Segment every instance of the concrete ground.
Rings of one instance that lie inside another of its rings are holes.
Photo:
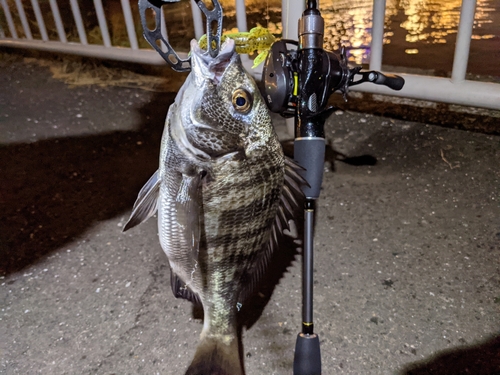
[[[193,355],[202,325],[187,302],[173,298],[166,259],[159,245],[155,218],[125,234],[121,232],[139,189],[156,168],[164,118],[177,86],[172,82],[172,93],[155,93],[132,88],[86,86],[73,89],[54,79],[46,68],[6,58],[0,62],[0,352],[0,374],[183,374]],[[345,111],[337,111],[326,124],[326,134],[334,150],[352,157],[368,155],[377,160],[376,165],[366,165],[364,156],[349,164],[338,161],[325,173],[322,196],[319,200],[315,241],[315,325],[321,339],[323,374],[500,374],[500,137]],[[258,321],[243,334],[246,375],[291,374],[295,341],[301,322],[300,262],[293,263],[278,285]],[[284,121],[276,117],[277,131],[284,133]]]

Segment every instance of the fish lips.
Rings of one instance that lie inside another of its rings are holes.
[[[239,55],[235,51],[235,41],[229,38],[221,45],[218,55],[214,58],[206,51],[200,48],[197,41],[194,38],[191,42],[191,59],[192,71],[194,74],[197,86],[202,87],[204,80],[208,79],[212,81],[216,84],[220,83],[222,75],[233,60],[239,59]]]

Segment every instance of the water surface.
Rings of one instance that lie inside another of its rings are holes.
[[[457,31],[460,17],[461,0],[386,0],[386,6],[383,63],[389,65],[434,70],[439,76],[451,73]],[[370,55],[373,0],[332,0],[319,2],[322,15],[325,20],[325,49],[336,50],[343,44],[348,51],[349,60],[358,64],[368,64]],[[477,5],[470,52],[468,73],[500,76],[500,0],[477,0]],[[273,0],[264,1],[246,0],[249,28],[258,23],[269,28],[276,35],[281,35],[281,1]],[[232,0],[221,0],[227,18],[226,26],[230,28],[235,26],[235,12]]]
[[[426,69],[437,75],[445,76],[450,74],[453,62],[454,50],[462,0],[386,0],[385,32],[384,37],[383,64],[395,67]],[[365,64],[369,63],[372,22],[372,0],[332,0],[320,2],[320,9],[325,20],[325,49],[337,50],[341,44],[346,47],[350,62],[357,64]],[[477,5],[468,66],[468,73],[479,75],[500,77],[500,0],[477,0]],[[194,37],[193,24],[189,0],[182,0],[177,3],[167,3],[163,8],[165,13],[170,42],[176,49],[186,51],[189,47],[189,40]],[[246,0],[248,27],[253,27],[259,24],[268,28],[279,38],[282,30],[281,17],[281,0]],[[129,46],[120,0],[106,0],[104,6],[113,45],[122,46]],[[80,1],[80,6],[90,44],[102,44],[102,39],[98,25],[93,3]],[[66,32],[70,41],[79,42],[69,0],[58,0]],[[233,30],[236,26],[236,21],[234,0],[220,0],[225,14],[224,26],[226,30]],[[48,0],[39,0],[51,40],[58,40],[57,34]],[[140,46],[147,47],[147,42],[143,39],[136,0],[131,4]],[[35,19],[30,2],[26,1],[23,5],[29,19]],[[9,32],[5,21],[5,17],[0,10],[0,25],[8,36]],[[31,31],[39,39],[36,23],[30,23]],[[13,0],[9,0],[14,18],[18,21]],[[17,21],[19,37],[25,37],[19,23]]]

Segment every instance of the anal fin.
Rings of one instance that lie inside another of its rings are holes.
[[[175,297],[185,299],[197,305],[202,305],[198,295],[191,290],[188,285],[181,280],[173,271],[174,270],[170,269],[171,275],[171,285],[172,291]]]

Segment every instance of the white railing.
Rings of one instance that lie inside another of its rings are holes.
[[[37,40],[33,39],[21,0],[15,0],[15,7],[22,24],[25,38],[19,38],[7,0],[0,0],[11,37],[5,37],[5,30],[0,38],[0,46],[6,47],[32,49],[73,54],[83,56],[148,64],[165,64],[165,62],[156,51],[149,49],[139,49],[135,26],[129,0],[121,0],[121,4],[130,48],[111,46],[111,40],[106,21],[106,17],[101,0],[93,0],[103,44],[99,45],[88,43],[87,36],[79,5],[77,0],[69,0],[80,43],[68,42],[59,8],[56,0],[50,0],[50,7],[60,41],[53,41],[48,39],[45,24],[41,15],[36,16],[38,28],[43,39]],[[201,16],[197,7],[193,6],[193,16],[195,21],[199,19],[200,24],[195,29],[197,37],[202,35]],[[38,0],[30,0],[36,15],[39,8]],[[161,13],[161,27],[165,32],[165,24],[164,15]],[[187,53],[180,53],[181,57],[186,57]]]
[[[401,91],[394,91],[383,86],[364,84],[352,89],[377,94],[384,94],[409,98],[486,108],[500,110],[500,84],[465,80],[476,5],[476,0],[462,0],[462,4],[451,78],[447,78],[409,74],[398,74],[404,77],[405,85]],[[370,69],[375,70],[380,70],[382,65],[382,48],[384,27],[385,0],[374,0],[373,15],[373,26],[371,50]]]
[[[50,0],[50,7],[60,41],[49,40],[44,20],[37,0],[30,0],[41,39],[34,39],[21,0],[15,0],[15,9],[24,33],[24,38],[19,37],[7,0],[0,0],[10,36],[6,37],[6,32],[0,28],[0,47],[24,48],[58,52],[101,58],[149,64],[165,64],[164,60],[153,50],[139,48],[135,27],[129,0],[121,0],[121,4],[127,32],[130,48],[112,46],[111,41],[101,0],[93,0],[99,28],[102,36],[102,45],[89,44],[78,2],[77,0],[70,0],[71,11],[75,22],[80,43],[68,42],[60,12],[56,0]],[[500,84],[472,81],[465,79],[476,4],[476,0],[463,0],[451,78],[446,78],[409,74],[399,74],[405,78],[406,83],[403,89],[397,92],[384,87],[371,84],[364,84],[354,87],[353,90],[377,94],[381,94],[494,109],[500,109]],[[370,68],[374,70],[381,70],[385,12],[386,0],[374,0]],[[297,39],[297,21],[304,8],[305,0],[283,0],[282,13],[283,34],[284,38]],[[194,23],[194,34],[198,39],[203,33],[203,23],[201,13],[195,4],[194,0],[190,0]],[[241,32],[247,30],[244,0],[236,0],[236,10],[237,26]],[[161,28],[166,36],[165,14],[161,13]],[[248,69],[251,64],[248,58],[244,58],[244,64]],[[256,78],[260,76],[261,71],[252,71]],[[185,58],[188,53],[179,53],[181,58]]]

